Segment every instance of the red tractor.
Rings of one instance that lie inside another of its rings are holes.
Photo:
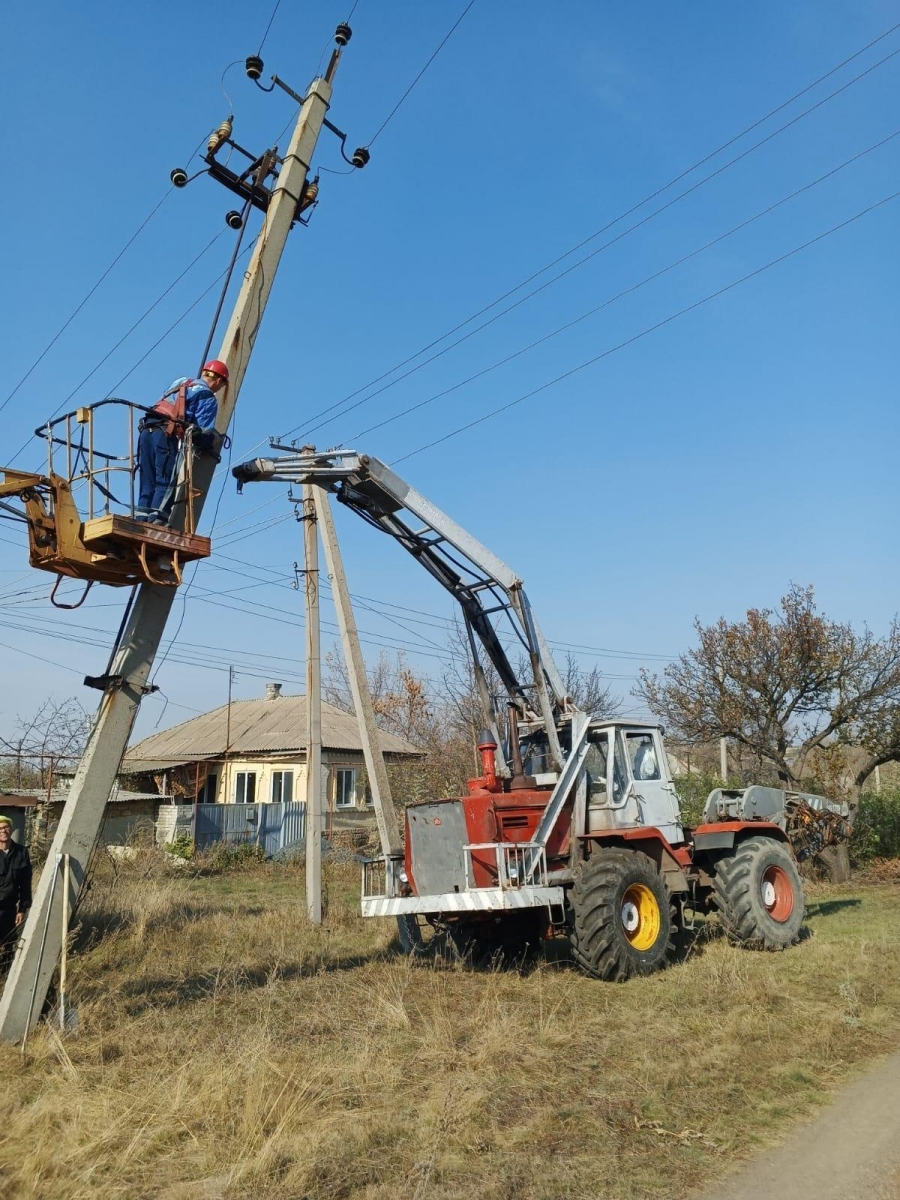
[[[731,940],[750,947],[781,950],[799,940],[805,905],[796,862],[846,835],[846,810],[822,798],[760,786],[711,792],[700,825],[685,830],[659,726],[591,718],[571,702],[517,574],[379,460],[346,449],[319,454],[309,450],[248,462],[233,469],[239,481],[287,480],[322,488],[399,543],[452,594],[461,607],[486,724],[479,745],[484,774],[469,782],[467,796],[418,803],[407,809],[405,846],[384,845],[384,854],[364,864],[362,907],[364,916],[395,916],[409,944],[419,941],[422,921],[435,927],[443,943],[474,952],[516,951],[543,937],[567,936],[576,962],[593,977],[619,980],[660,969],[671,954],[675,927],[714,909]],[[523,679],[506,648],[511,637],[529,666]],[[503,692],[500,701],[489,684],[486,657]]]

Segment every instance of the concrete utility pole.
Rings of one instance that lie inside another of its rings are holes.
[[[330,581],[332,589],[353,702],[363,742],[363,751],[369,779],[383,854],[396,854],[401,848],[400,833],[376,723],[374,706],[367,678],[341,555],[337,540],[328,494],[324,487],[312,485]]]
[[[728,773],[727,739],[723,736],[720,740],[720,775],[723,782],[723,786],[727,785]]]
[[[304,532],[306,641],[307,768],[306,781],[306,898],[308,918],[317,925],[322,922],[321,856],[322,828],[321,657],[319,596],[318,539],[315,502],[312,485],[302,486]]]
[[[141,586],[112,665],[84,754],[76,774],[47,861],[51,863],[70,856],[70,899],[74,908],[103,819],[106,804],[116,777],[163,633],[178,589],[145,584]],[[287,240],[310,163],[328,109],[339,51],[334,52],[325,77],[314,80],[304,101],[272,193],[263,224],[218,355],[229,367],[230,383],[224,399],[220,401],[216,426],[223,435],[229,426],[279,262]],[[55,873],[48,869],[42,873],[0,1004],[0,1039],[18,1043],[38,1018],[59,957],[61,945],[61,918],[51,919],[51,909],[57,911],[61,899],[53,887]],[[216,466],[211,457],[199,457],[194,468],[195,512],[199,518]]]

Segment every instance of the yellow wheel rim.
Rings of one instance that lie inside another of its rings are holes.
[[[623,896],[621,908],[621,918],[624,931],[629,942],[637,951],[646,951],[652,948],[659,935],[661,924],[661,916],[658,902],[652,890],[644,884],[635,883],[628,888]]]

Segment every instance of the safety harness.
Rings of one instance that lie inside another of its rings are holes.
[[[192,379],[186,379],[182,384],[168,392],[153,406],[149,420],[155,424],[162,424],[166,435],[175,435],[180,441],[184,436],[186,425],[186,411],[187,391],[196,381]],[[158,422],[153,421],[153,414],[164,419]],[[169,398],[175,396],[174,400]]]

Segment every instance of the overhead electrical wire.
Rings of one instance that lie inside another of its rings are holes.
[[[564,649],[570,648],[605,656],[620,658],[656,659],[670,662],[674,656],[651,652],[632,650],[615,650],[611,648],[561,642],[557,640],[548,639],[550,644]],[[351,597],[374,604],[397,609],[405,614],[431,618],[445,626],[453,626],[455,617],[445,617],[438,614],[412,608],[379,598],[368,596],[353,592]],[[277,585],[295,590],[292,583],[288,582],[285,571],[222,554],[217,554],[217,560],[222,559],[245,566],[254,571],[262,571],[277,576],[277,580],[273,580]],[[259,578],[223,566],[218,562],[208,564],[214,569],[251,579]],[[330,586],[323,580],[323,588],[330,592]]]
[[[276,0],[276,1],[258,48],[257,55],[261,55],[263,49],[276,15],[280,6],[281,0]]]
[[[115,382],[109,390],[114,393],[145,360],[178,326],[227,275],[233,264],[230,264],[228,268],[219,273],[209,285],[181,314],[120,379]],[[244,248],[238,257],[237,262],[242,259],[253,249],[256,239],[251,244]]]
[[[286,438],[301,431],[310,432],[309,425],[340,408],[335,418],[352,410],[341,407],[383,381],[473,322],[584,247],[608,230],[658,197],[799,99],[899,29],[899,21],[887,29],[721,144],[592,233],[442,334],[383,373],[307,419],[307,424],[294,427],[280,436]],[[857,82],[892,58],[897,51],[878,62],[768,137],[746,151],[743,157]],[[702,181],[707,182],[722,169]]]
[[[204,290],[132,365],[126,373],[107,390],[107,395],[113,395],[119,388],[149,356],[156,349],[167,339],[170,335],[226,276],[228,272],[228,268],[218,274]],[[30,445],[36,439],[33,433],[26,440],[9,461],[11,466],[16,460]],[[251,243],[239,254],[238,261],[250,252],[255,243]],[[62,411],[63,405],[60,405],[48,419],[51,420]]]
[[[735,165],[885,63],[900,54],[899,48],[852,79],[678,194],[550,278],[457,339],[368,395],[329,416],[324,420],[303,429],[301,436],[305,437],[367,403],[421,370],[526,303],[653,220]],[[601,230],[586,241],[592,240],[605,230]]]
[[[214,606],[284,624],[288,624],[298,628],[305,628],[304,624],[286,610],[256,602],[248,602],[256,607],[268,610],[272,615],[267,612],[255,612],[245,606],[227,604],[216,599],[217,593],[212,592],[207,595],[195,594],[195,598]],[[360,630],[360,642],[381,649],[389,649],[405,651],[446,662],[453,661],[459,657],[451,652],[428,649],[399,641],[392,642],[384,640],[384,636],[367,630]],[[604,678],[620,680],[629,680],[637,677],[629,674],[608,673],[603,671]],[[322,621],[323,626],[337,628],[335,623]]]
[[[452,35],[459,26],[474,4],[476,0],[469,0],[469,2],[437,47],[428,59],[367,144],[370,148],[399,110],[402,105],[435,60]]]
[[[381,612],[374,605],[383,605],[403,612],[410,623],[423,624],[449,634],[454,624],[454,618],[438,616],[355,593],[351,593],[352,600],[365,610],[390,622],[396,620],[389,614]],[[564,642],[548,639],[551,646],[593,657],[604,657],[629,661],[671,661],[673,656],[641,651],[616,651],[612,649]],[[264,570],[277,575],[278,579],[261,581],[257,575],[252,575],[216,564],[210,564],[216,570],[249,580],[248,588],[255,586],[274,586],[295,590],[292,583],[288,582],[283,572],[276,572],[242,560],[232,560],[247,566],[254,571]],[[421,621],[407,614],[433,617],[435,621]],[[330,592],[330,586],[323,581],[323,591]],[[218,595],[227,594],[220,590],[209,594]],[[406,625],[400,625],[409,633],[414,633]]]
[[[168,286],[143,312],[139,317],[103,357],[68,395],[57,409],[57,413],[64,408],[100,368],[146,319],[163,300],[206,254],[225,232],[224,228],[216,233],[203,248]]]
[[[37,627],[31,625],[5,620],[0,622],[0,627],[21,632],[31,633],[37,636],[66,641],[76,645],[82,645],[92,648],[107,648],[107,643],[101,638],[86,636],[73,631],[79,628],[91,631],[92,627],[71,625],[57,630],[48,623]],[[173,655],[171,661],[184,666],[214,670],[227,670],[230,661],[220,655],[218,666],[214,655],[209,652],[210,648],[204,653],[194,653],[191,648],[179,646]],[[271,674],[271,669],[256,673],[251,665],[246,666],[241,663],[240,668],[243,673],[265,678]],[[93,629],[96,634],[105,631]],[[232,651],[232,657],[240,652]],[[284,657],[280,661],[284,666]]]
[[[900,135],[899,128],[877,142],[847,159],[816,179],[796,189],[707,242],[626,288],[541,337],[451,386],[353,434],[347,441],[353,441],[388,425],[425,407],[496,370],[604,310],[619,300],[633,293],[710,249],[791,201],[832,178],[841,171],[888,144]]]
[[[793,257],[835,233],[845,228],[900,196],[900,192],[895,192],[880,199],[852,216],[756,269],[673,313],[636,334],[611,347],[511,401],[392,461],[393,466],[465,432],[541,393],[665,326]]]
[[[170,186],[167,190],[106,268],[84,297],[57,331],[12,390],[0,404],[1,412],[13,398],[91,298],[165,202],[172,190]]]
[[[57,331],[12,390],[0,404],[0,413],[16,394],[66,330],[71,324],[153,218],[171,194],[173,188],[169,187],[100,276],[63,324]],[[187,161],[191,162],[206,139],[205,137],[198,142]]]
[[[670,654],[660,654],[646,650],[617,650],[602,646],[588,646],[582,643],[562,642],[547,637],[548,645],[563,649],[579,650],[584,653],[614,659],[635,659],[639,661],[656,660],[671,662],[674,656]],[[428,617],[432,620],[420,620],[420,624],[428,625],[432,629],[450,630],[456,621],[456,617],[441,617],[438,613],[426,612],[390,601],[354,592],[349,594],[356,601],[365,601],[371,605],[380,605],[400,611],[413,623],[417,618]],[[257,571],[265,571],[278,577],[270,582],[275,586],[293,589],[293,583],[289,583],[283,572],[221,553],[219,557]],[[217,563],[210,563],[213,569],[253,580],[258,578]],[[329,583],[322,582],[324,590],[330,592]],[[271,581],[261,581],[267,584]]]

